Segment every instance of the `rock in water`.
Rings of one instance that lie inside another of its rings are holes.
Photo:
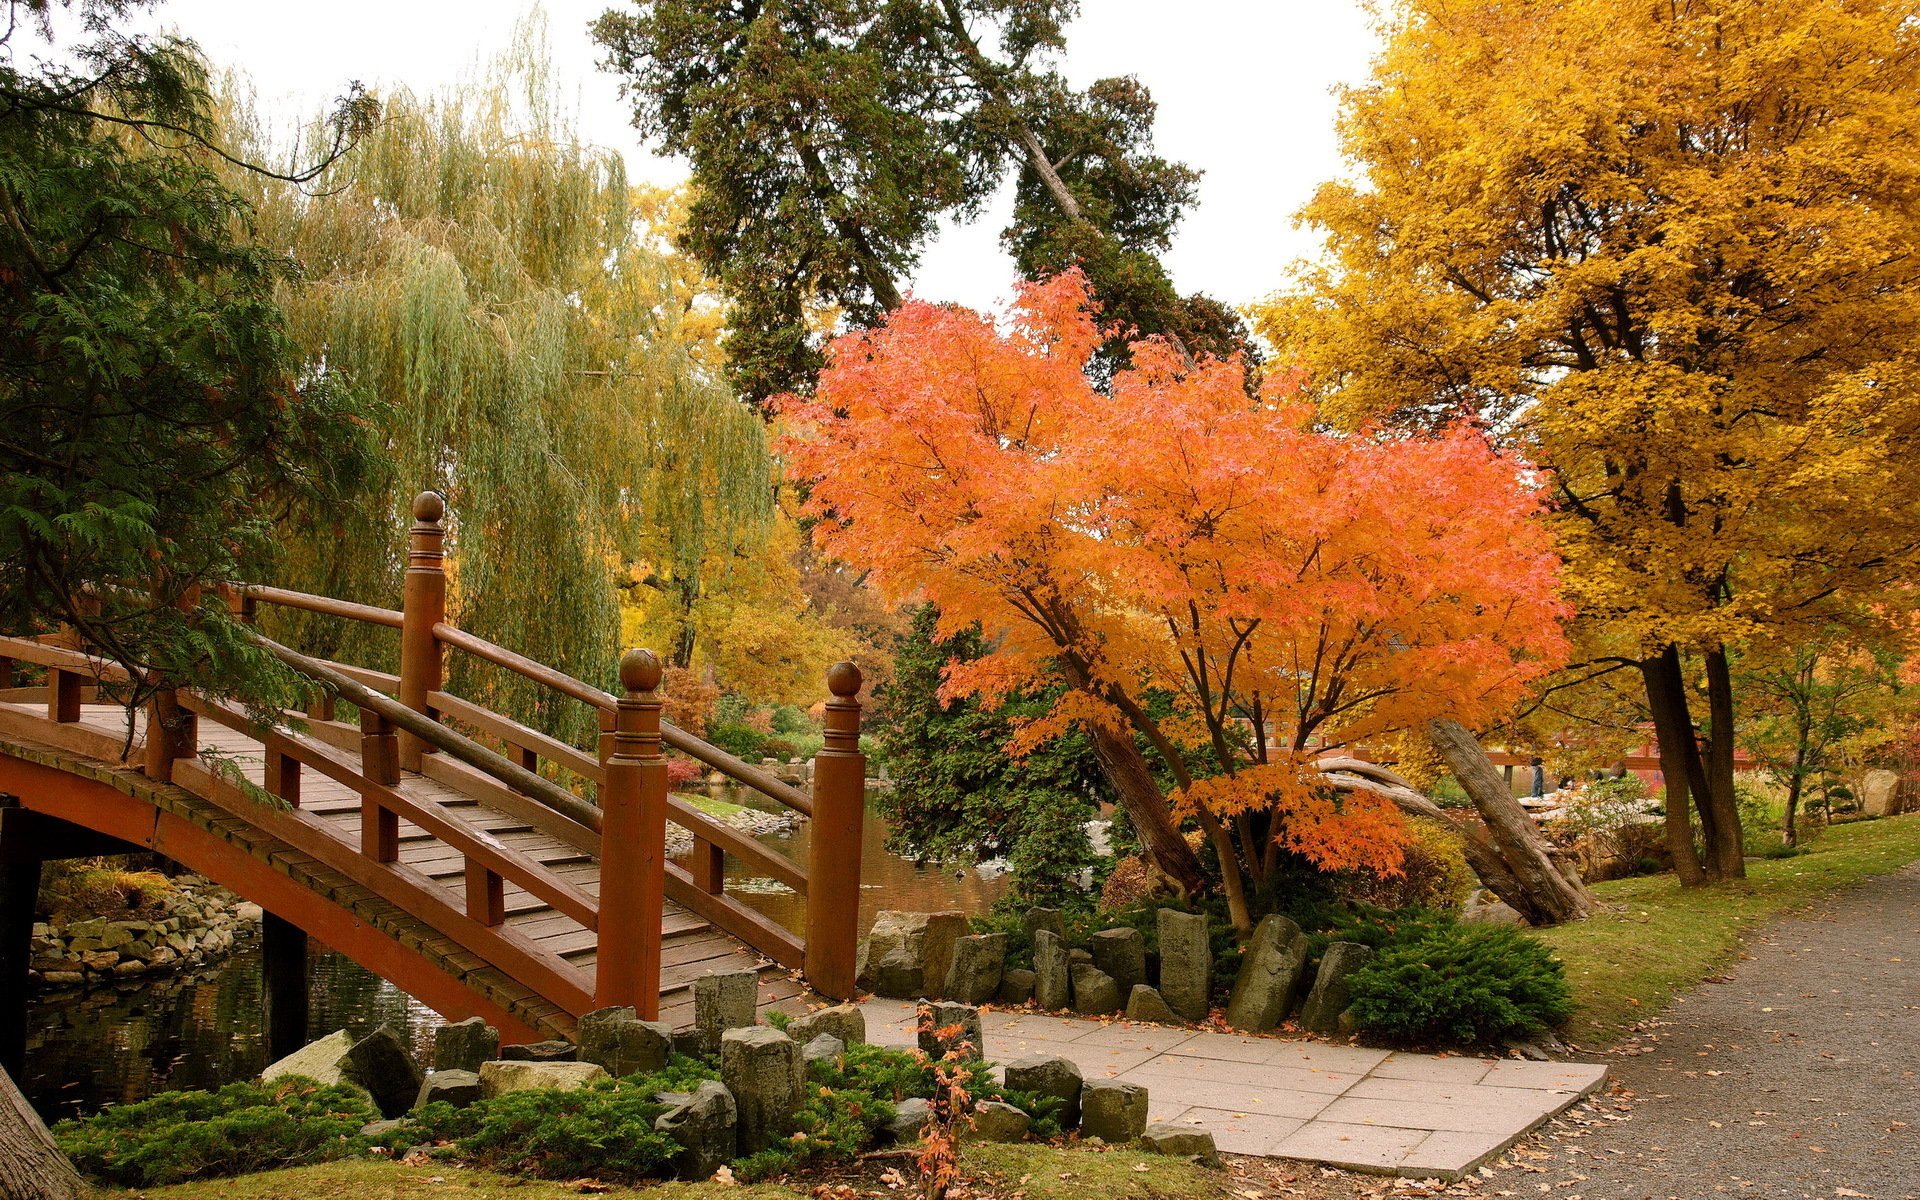
[[[725,1031],[755,1026],[757,1018],[758,974],[752,970],[719,974],[708,974],[695,979],[693,986],[695,1013],[694,1024],[706,1053],[717,1053]]]
[[[641,1021],[632,1007],[617,1007],[597,1010],[582,1017],[578,1024],[577,1036],[580,1060],[598,1064],[616,1077],[662,1070],[667,1064],[671,1047],[672,1028],[661,1022]]]
[[[1135,985],[1147,982],[1147,954],[1144,936],[1139,930],[1131,928],[1114,928],[1095,933],[1090,942],[1093,965],[1112,978],[1123,996],[1127,995]]]
[[[1329,944],[1324,952],[1310,992],[1301,1010],[1299,1021],[1302,1028],[1325,1034],[1340,1033],[1339,1017],[1351,1003],[1351,977],[1354,972],[1367,965],[1374,957],[1374,949],[1363,944],[1338,941]]]
[[[984,1042],[978,1009],[968,1005],[952,1003],[932,1003],[932,1030],[922,1028],[918,1033],[918,1047],[931,1059],[938,1059],[963,1042],[969,1043],[972,1048],[966,1057],[985,1058]]]
[[[1300,986],[1308,951],[1307,940],[1295,922],[1279,914],[1271,914],[1261,920],[1249,942],[1229,1000],[1226,1016],[1229,1026],[1252,1032],[1263,1032],[1275,1028],[1286,1015]]]
[[[1169,1007],[1187,1021],[1204,1021],[1208,1016],[1212,987],[1212,954],[1206,915],[1162,908],[1156,914],[1160,961],[1159,991]]]
[[[998,1101],[982,1101],[976,1105],[972,1118],[972,1134],[981,1141],[1009,1143],[1023,1141],[1032,1122],[1029,1115],[1013,1105]]]
[[[683,1148],[675,1160],[676,1172],[686,1180],[706,1180],[738,1154],[737,1109],[733,1094],[719,1081],[708,1080],[702,1082],[685,1100],[655,1119],[655,1130],[669,1137]]]
[[[1166,1024],[1182,1024],[1182,1018],[1170,1008],[1158,990],[1145,984],[1137,984],[1131,990],[1126,1009],[1126,1017],[1132,1021]]]
[[[1056,1011],[1067,1007],[1070,997],[1070,987],[1068,971],[1069,957],[1067,946],[1063,939],[1046,929],[1035,931],[1033,952],[1035,965],[1035,1001],[1040,1008],[1050,1011]]]
[[[850,1046],[864,1043],[866,1039],[866,1025],[864,1013],[857,1004],[840,1004],[815,1011],[791,1020],[786,1027],[787,1034],[803,1046],[821,1034],[830,1034]]]
[[[1058,1118],[1062,1128],[1071,1129],[1080,1120],[1080,1099],[1083,1082],[1080,1069],[1072,1060],[1052,1055],[1028,1055],[1006,1065],[1005,1086],[1008,1090],[1055,1098],[1061,1101]]]
[[[1210,1165],[1217,1162],[1218,1154],[1213,1136],[1210,1132],[1193,1126],[1162,1122],[1147,1125],[1139,1140],[1148,1151],[1164,1155],[1193,1158]]]
[[[482,1098],[489,1099],[511,1092],[542,1089],[575,1090],[595,1081],[608,1078],[607,1073],[595,1064],[559,1061],[515,1061],[501,1060],[483,1064],[479,1076]]]
[[[499,1058],[499,1032],[478,1016],[443,1026],[436,1031],[433,1064],[437,1071],[451,1070],[477,1072],[481,1064]]]
[[[390,1028],[383,1026],[356,1042],[344,1057],[342,1069],[349,1079],[363,1087],[371,1094],[384,1117],[399,1117],[409,1111],[420,1093],[423,1076],[412,1060],[405,1042]]]
[[[1121,994],[1119,986],[1113,978],[1090,964],[1074,964],[1071,971],[1073,1006],[1076,1012],[1093,1015],[1115,1012],[1121,1007]]]
[[[423,1083],[414,1104],[415,1109],[437,1102],[444,1102],[462,1109],[481,1098],[481,1086],[477,1072],[455,1069],[432,1071]]]
[[[721,1080],[732,1095],[737,1109],[740,1154],[754,1154],[786,1136],[803,1101],[805,1085],[801,1047],[781,1031],[767,1026],[727,1029],[720,1038]]]
[[[1100,1078],[1085,1081],[1081,1090],[1081,1133],[1083,1137],[1098,1137],[1111,1145],[1126,1145],[1139,1137],[1146,1128],[1149,1103],[1148,1090],[1142,1086],[1113,1079]]]
[[[947,999],[964,1004],[980,1004],[994,999],[998,992],[1004,970],[1007,936],[1003,933],[964,935],[954,942],[951,964],[942,991]]]

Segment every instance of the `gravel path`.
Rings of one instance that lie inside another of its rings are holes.
[[[1440,1188],[1241,1158],[1234,1165],[1239,1195],[1310,1197],[1314,1200],[1416,1196],[1550,1196],[1558,1200],[1716,1200],[1720,1197],[1920,1200],[1920,863],[1846,890],[1751,937],[1743,961],[1687,995],[1604,1058],[1612,1072],[1610,1091],[1570,1111],[1482,1176]]]

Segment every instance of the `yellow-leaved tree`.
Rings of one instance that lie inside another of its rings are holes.
[[[1310,392],[1333,421],[1425,424],[1472,415],[1544,471],[1590,670],[1637,672],[1660,743],[1670,839],[1684,883],[1741,875],[1741,839],[1733,789],[1734,657],[1743,646],[1872,617],[1876,599],[1915,565],[1920,536],[1920,393],[1915,387],[1920,324],[1920,5],[1885,1],[1409,0],[1392,9],[1372,81],[1346,93],[1341,132],[1356,178],[1323,186],[1301,216],[1326,232],[1327,256],[1259,314],[1264,334],[1296,355]],[[1697,857],[1688,798],[1706,847]]]

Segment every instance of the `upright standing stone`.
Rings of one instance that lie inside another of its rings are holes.
[[[864,1043],[866,1039],[866,1024],[863,1010],[856,1004],[842,1004],[821,1009],[792,1019],[786,1027],[787,1033],[798,1043],[804,1045],[820,1034],[830,1034],[850,1046]]]
[[[1004,971],[1007,937],[1004,933],[965,935],[955,940],[951,965],[942,991],[947,999],[964,1004],[976,1005],[994,999],[998,992]]]
[[[1035,971],[1022,968],[1010,968],[1003,971],[1001,983],[997,996],[999,1003],[1017,1005],[1026,1004],[1033,999],[1036,979]]]
[[[877,914],[868,938],[861,948],[857,977],[857,986],[881,996],[895,998],[917,998],[938,992],[944,984],[951,965],[954,942],[969,931],[965,915],[956,911],[926,913],[886,910]]]
[[[1128,995],[1135,985],[1147,982],[1147,956],[1145,938],[1139,930],[1131,928],[1114,928],[1095,933],[1090,942],[1093,965],[1113,979],[1122,996]]]
[[[1149,1093],[1144,1086],[1106,1078],[1085,1080],[1081,1092],[1081,1133],[1083,1137],[1099,1137],[1112,1146],[1129,1144],[1142,1134],[1147,1124]]]
[[[1035,1001],[1040,1008],[1051,1011],[1066,1008],[1070,998],[1070,984],[1068,971],[1069,955],[1065,941],[1050,930],[1038,929],[1034,935]]]
[[[1228,1004],[1227,1023],[1234,1028],[1259,1033],[1276,1027],[1285,1016],[1296,996],[1304,971],[1308,950],[1307,939],[1296,923],[1284,916],[1272,913],[1261,920],[1245,950]]]
[[[917,1038],[919,1048],[931,1059],[938,1059],[964,1041],[973,1047],[968,1057],[985,1058],[984,1042],[978,1009],[968,1005],[951,1003],[932,1003],[932,1028],[920,1028]],[[957,1030],[951,1033],[942,1033],[948,1030]]]
[[[1170,1008],[1188,1021],[1203,1021],[1208,1015],[1212,990],[1212,956],[1207,919],[1204,914],[1182,912],[1171,908],[1161,908],[1156,915],[1160,962],[1159,991]]]
[[[1058,1099],[1061,1103],[1057,1115],[1062,1128],[1072,1129],[1080,1120],[1080,1100],[1083,1078],[1079,1067],[1070,1059],[1048,1055],[1029,1055],[1006,1065],[1004,1086],[1009,1090]]]
[[[1051,908],[1035,907],[1027,910],[1022,919],[1024,927],[1029,937],[1041,929],[1049,930],[1064,942],[1068,939],[1064,917],[1060,910]]]
[[[669,1137],[683,1148],[675,1160],[676,1172],[686,1180],[706,1180],[738,1154],[737,1111],[734,1097],[721,1082],[706,1079],[685,1100],[655,1119],[655,1130]]]
[[[753,970],[720,974],[708,974],[695,979],[693,986],[696,1030],[707,1053],[713,1053],[719,1048],[723,1034],[728,1030],[751,1027],[756,1024],[758,976]]]
[[[1302,1007],[1299,1019],[1301,1027],[1316,1032],[1330,1034],[1340,1032],[1339,1018],[1351,1002],[1351,975],[1369,963],[1375,954],[1372,948],[1358,943],[1338,941],[1329,944],[1324,952],[1310,992]]]
[[[382,1026],[355,1043],[342,1059],[342,1070],[347,1078],[365,1088],[373,1097],[383,1117],[399,1117],[409,1111],[418,1097],[423,1079],[422,1074],[412,1060],[406,1043],[388,1027]]]
[[[1121,1007],[1121,992],[1114,979],[1090,963],[1076,963],[1071,967],[1072,1001],[1075,1011],[1090,1015],[1095,1015],[1114,1012]]]
[[[740,1153],[754,1154],[786,1136],[803,1101],[805,1084],[802,1048],[782,1031],[765,1026],[727,1029],[720,1038],[721,1079],[737,1106]]]
[[[599,1065],[615,1077],[659,1071],[667,1065],[671,1047],[671,1028],[664,1023],[641,1021],[632,1007],[614,1007],[587,1013],[578,1023],[577,1038],[581,1060]]]
[[[481,1064],[499,1058],[499,1032],[479,1017],[473,1017],[443,1026],[436,1031],[433,1064],[435,1069],[477,1072]]]

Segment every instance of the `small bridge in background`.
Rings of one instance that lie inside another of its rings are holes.
[[[814,991],[839,999],[854,993],[865,760],[859,749],[859,671],[844,662],[829,671],[824,740],[809,794],[661,720],[660,663],[643,650],[625,655],[618,697],[447,624],[441,498],[429,492],[416,499],[402,609],[387,609],[268,587],[237,585],[228,594],[234,612],[250,624],[260,604],[283,606],[398,631],[399,675],[266,646],[331,693],[310,711],[264,724],[221,696],[164,691],[132,716],[114,698],[127,673],[63,635],[0,640],[0,907],[0,1067],[19,1069],[32,912],[43,860],[146,849],[166,856],[263,906],[268,1043],[277,1056],[306,1036],[305,944],[310,934],[451,1019],[480,1015],[512,1042],[567,1035],[583,1013],[617,1004],[681,1025],[691,1020],[691,982],[707,972],[759,970],[764,1003]],[[814,821],[809,862],[794,862],[670,793],[663,744]],[[447,652],[467,653],[595,710],[602,733],[589,753],[442,689]],[[728,854],[806,897],[805,930],[796,934],[725,893],[723,863]],[[667,822],[692,835],[692,857],[684,868],[666,855]],[[354,721],[338,719],[337,701],[356,709]]]

